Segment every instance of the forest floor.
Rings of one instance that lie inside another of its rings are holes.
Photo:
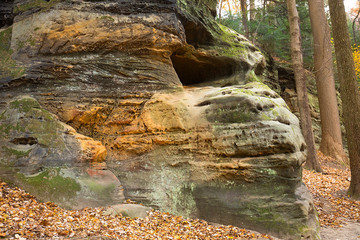
[[[314,199],[314,204],[318,213],[321,227],[321,234],[323,239],[328,240],[360,240],[360,201],[355,201],[349,198],[346,193],[348,188],[349,188],[351,176],[348,166],[342,165],[335,161],[335,160],[325,156],[320,152],[318,152],[319,159],[323,172],[324,173],[318,173],[304,169],[303,174],[303,180],[306,185],[312,194]]]
[[[115,217],[103,215],[105,208],[86,208],[81,210],[73,211],[63,209],[50,202],[43,203],[24,191],[0,181],[0,238],[13,239],[212,239],[272,239],[272,237],[232,226],[214,225],[202,220],[185,218],[157,211],[151,211],[146,219],[132,219],[119,216]],[[345,195],[350,182],[350,172],[347,167],[340,165],[319,153],[319,157],[324,173],[320,173],[304,170],[303,177],[304,181],[314,196],[314,203],[318,212],[323,239],[330,240],[360,240],[360,201],[353,201]]]

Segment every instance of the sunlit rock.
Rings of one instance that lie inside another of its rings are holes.
[[[121,203],[126,197],[154,208],[180,215],[201,218],[209,221],[246,227],[287,238],[296,239],[303,237],[318,238],[318,223],[311,197],[301,180],[301,167],[306,157],[306,149],[297,118],[291,113],[279,95],[263,84],[262,74],[266,67],[264,56],[259,49],[239,34],[215,22],[216,0],[115,1],[57,0],[16,0],[13,5],[14,23],[0,32],[0,45],[4,60],[0,65],[0,144],[2,171],[6,177],[42,199],[56,201],[67,207],[95,206]],[[57,189],[53,195],[43,196],[46,185],[48,189]]]

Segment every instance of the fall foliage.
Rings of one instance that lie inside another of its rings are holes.
[[[0,182],[0,237],[8,238],[27,239],[81,239],[85,238],[96,239],[222,239],[273,239],[269,236],[257,234],[250,231],[232,226],[216,225],[197,219],[186,219],[182,217],[156,211],[151,211],[145,219],[135,219],[119,216],[104,216],[105,208],[86,208],[76,211],[65,210],[50,202],[43,203],[19,188],[10,186],[4,182]],[[334,160],[318,152],[318,157],[323,167],[324,173],[318,173],[304,169],[303,180],[314,196],[314,203],[318,213],[321,226],[330,226],[334,228],[342,227],[344,220],[360,222],[360,201],[352,200],[346,196],[346,190],[350,183],[350,172],[348,168],[339,164]]]
[[[19,188],[10,186],[3,182],[0,182],[0,237],[22,239],[112,239],[212,239],[271,239],[270,236],[257,234],[243,229],[232,226],[215,225],[199,219],[186,219],[182,217],[156,211],[151,211],[145,219],[132,219],[127,217],[117,216],[106,216],[104,213],[105,208],[86,208],[76,211],[65,210],[50,202],[42,203],[29,194]]]
[[[360,78],[360,45],[358,45],[354,44],[353,47],[353,56],[355,65],[355,69],[357,77]]]
[[[318,152],[318,157],[324,173],[318,173],[304,169],[303,172],[303,180],[313,196],[316,209],[318,213],[321,226],[342,227],[345,219],[360,223],[360,201],[353,200],[347,196],[346,192],[350,184],[350,169],[340,164],[335,160],[322,154],[321,152]]]

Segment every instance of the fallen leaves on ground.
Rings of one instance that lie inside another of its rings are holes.
[[[75,211],[65,210],[50,202],[44,203],[37,201],[34,197],[22,190],[16,187],[12,187],[3,182],[0,182],[0,238],[15,239],[175,239],[261,239],[271,239],[266,235],[256,234],[237,227],[220,225],[216,226],[210,224],[205,221],[196,219],[186,219],[182,217],[156,211],[151,211],[146,219],[132,219],[120,216],[115,217],[104,215],[104,208],[87,208]]]
[[[303,180],[309,189],[313,196],[316,209],[318,213],[321,226],[325,226],[340,227],[344,224],[344,220],[356,222],[360,222],[360,201],[356,201],[349,198],[346,193],[350,183],[350,172],[349,168],[338,163],[333,159],[324,155],[320,152],[318,152],[318,157],[324,173],[318,173],[304,169],[303,174]]]
[[[44,203],[38,201],[32,196],[19,188],[10,186],[0,181],[0,236],[9,239],[123,239],[271,239],[266,235],[255,234],[244,229],[231,226],[214,226],[202,220],[194,219],[186,219],[182,217],[156,211],[151,211],[146,219],[132,219],[119,216],[104,216],[104,208],[87,208],[75,211],[65,210],[50,202]],[[350,183],[350,172],[348,168],[340,165],[330,158],[318,153],[319,158],[324,172],[320,173],[306,170],[303,171],[303,180],[313,195],[315,206],[318,212],[321,226],[341,227],[343,219],[360,222],[360,201],[356,201],[349,198],[346,193]]]

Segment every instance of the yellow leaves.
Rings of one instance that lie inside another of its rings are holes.
[[[360,78],[360,45],[358,45],[354,44],[352,48],[353,50],[353,56],[355,67],[355,71],[358,78],[359,80]]]
[[[239,2],[240,1],[234,0],[223,0],[222,2],[221,9],[225,11],[232,12],[230,13],[235,14],[240,13],[241,9]]]

